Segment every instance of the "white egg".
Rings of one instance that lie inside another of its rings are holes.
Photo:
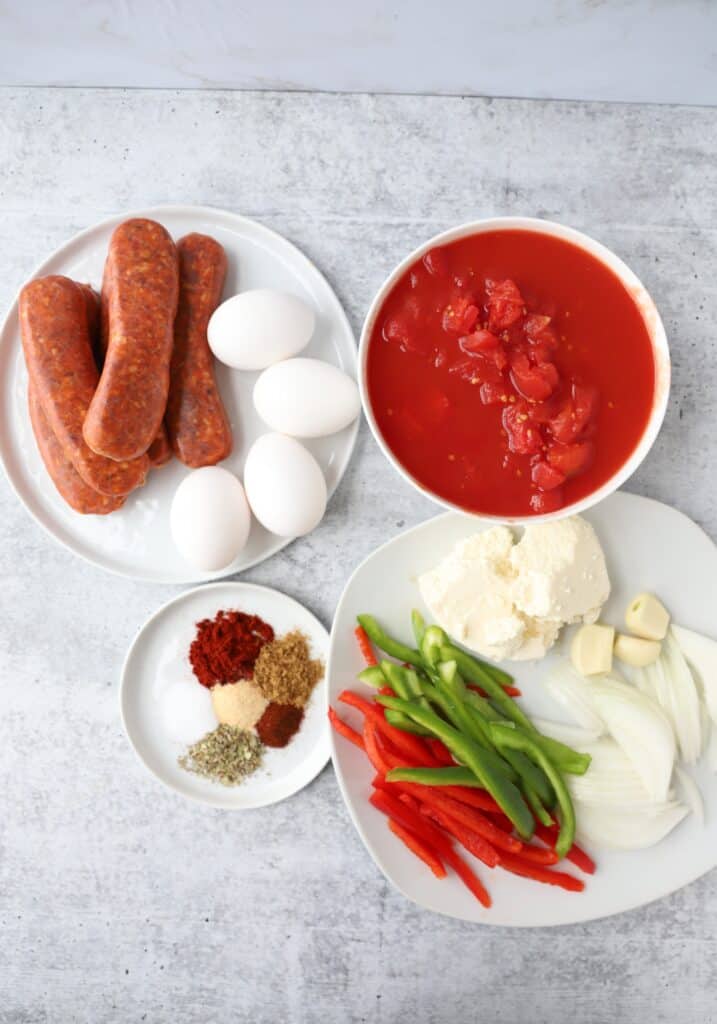
[[[310,358],[295,358],[280,362],[264,371],[256,381],[253,394],[255,408],[260,416],[272,430],[302,438],[314,438],[334,433],[344,428],[356,418],[360,410],[360,398],[358,388],[354,380],[334,365]]]
[[[309,306],[295,295],[271,289],[254,289],[240,293],[225,301],[215,310],[208,324],[208,342],[215,356],[222,362],[236,369],[248,371],[262,370],[281,360],[295,356],[307,345],[315,329],[315,313]]]
[[[268,433],[257,439],[250,449],[245,463],[244,484],[249,503],[256,518],[270,531],[283,537],[293,537],[307,534],[316,527],[324,515],[327,499],[326,483],[321,468],[311,453],[295,439],[279,433]]]
[[[232,563],[247,542],[251,523],[250,511],[242,484],[231,472],[218,466],[195,469],[187,475],[175,492],[170,513],[170,527],[174,542],[183,558],[196,569],[209,572],[225,568]]]

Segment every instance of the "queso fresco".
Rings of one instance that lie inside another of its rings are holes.
[[[542,514],[571,504],[599,488],[623,465],[637,445],[648,423],[655,389],[655,366],[649,334],[635,301],[617,276],[588,252],[568,242],[526,229],[479,233],[430,250],[401,276],[385,299],[374,324],[367,355],[367,393],[379,429],[389,449],[418,483],[442,498],[475,513],[499,515]]]

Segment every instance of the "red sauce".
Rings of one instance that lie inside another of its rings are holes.
[[[544,513],[573,503],[599,488],[626,462],[645,430],[653,403],[655,369],[650,337],[635,300],[615,274],[587,252],[570,243],[532,231],[513,230],[479,233],[432,250],[407,270],[392,288],[377,316],[368,347],[367,380],[370,403],[382,437],[399,462],[423,487],[471,512],[508,516]]]

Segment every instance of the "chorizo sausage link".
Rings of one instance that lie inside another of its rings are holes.
[[[212,465],[228,456],[232,448],[231,428],[215,381],[213,356],[208,346],[207,327],[209,319],[219,302],[226,272],[227,260],[222,246],[210,237],[195,233],[186,236],[178,242],[180,277],[179,302],[175,324],[175,338],[171,364],[170,387],[166,416],[166,422],[172,448],[180,460],[191,468]]]
[[[89,486],[78,473],[60,445],[45,416],[34,383],[30,381],[28,389],[28,404],[31,424],[40,455],[48,473],[58,492],[70,507],[79,513],[105,515],[114,511],[122,506],[125,499],[101,494]]]
[[[178,295],[178,273],[176,249],[170,236],[160,224],[150,220],[138,218],[120,224],[111,237],[103,284],[108,324],[108,344],[102,375],[84,423],[84,439],[93,451],[115,460],[132,459],[144,454],[158,433],[164,415],[169,387],[169,371],[173,340],[173,327]]]
[[[90,344],[85,296],[77,284],[65,277],[50,276],[31,281],[20,291],[19,310],[22,342],[29,375],[48,423],[63,451],[85,482],[96,491],[111,496],[125,495],[144,483],[149,466],[147,456],[131,461],[116,462],[93,452],[83,440],[83,423],[97,386],[98,374]]]

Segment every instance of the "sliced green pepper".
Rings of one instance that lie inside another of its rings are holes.
[[[419,652],[394,639],[386,633],[372,615],[362,614],[357,616],[358,623],[362,626],[372,642],[384,652],[400,661],[421,667],[422,660]]]
[[[448,766],[437,768],[404,768],[392,769],[385,776],[390,781],[404,781],[429,786],[463,786],[475,788],[484,788],[481,782],[469,768],[458,766]]]

